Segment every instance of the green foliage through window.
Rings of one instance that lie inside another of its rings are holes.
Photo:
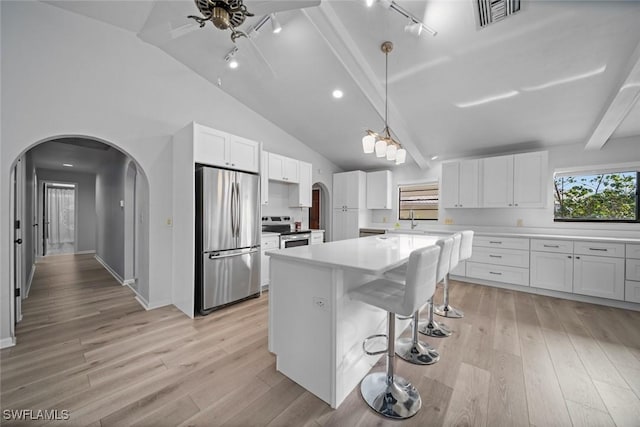
[[[554,211],[555,221],[638,221],[638,172],[634,171],[612,173],[554,176],[554,192],[555,196]]]

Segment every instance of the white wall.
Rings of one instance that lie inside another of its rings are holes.
[[[605,234],[628,235],[640,233],[637,224],[612,223],[608,224],[553,222],[553,174],[555,170],[603,165],[636,163],[640,167],[640,136],[611,141],[600,151],[585,151],[583,143],[562,145],[549,148],[549,164],[547,174],[547,206],[543,209],[522,209],[518,208],[508,209],[440,209],[437,225],[444,225],[445,218],[450,218],[455,226],[517,227],[517,220],[522,219],[524,229],[561,230],[573,233],[578,233],[586,230],[591,234]],[[394,170],[394,189],[398,184],[414,182],[431,182],[440,180],[441,164],[437,163],[432,169],[424,171],[414,168],[398,168]],[[373,212],[373,225],[382,226],[384,215],[391,219],[387,225],[391,227],[397,220],[397,197],[394,195],[394,210]],[[420,223],[419,228],[437,224],[425,221]],[[404,227],[406,222],[402,221]]]
[[[124,201],[126,168],[128,163],[126,156],[116,150],[110,149],[105,155],[104,166],[96,173],[95,184],[95,201],[97,221],[97,242],[96,255],[106,264],[123,280],[124,276],[124,210],[119,201]]]
[[[38,168],[36,171],[39,183],[38,188],[38,200],[42,201],[42,181],[48,181],[77,184],[77,228],[76,232],[77,242],[77,252],[96,251],[96,175],[94,174],[69,171],[44,169]],[[42,203],[39,203],[38,224],[42,225]],[[40,226],[39,230],[40,234],[42,230]],[[41,249],[38,253],[42,254]]]
[[[171,299],[172,281],[171,249],[172,245],[172,228],[166,225],[173,212],[172,183],[172,135],[191,121],[263,142],[263,149],[313,163],[313,182],[323,182],[331,189],[332,173],[340,170],[331,162],[156,48],[146,44],[127,31],[39,2],[2,1],[0,33],[2,54],[1,93],[0,201],[0,253],[1,289],[0,340],[9,337],[9,238],[9,178],[11,165],[20,154],[38,142],[55,136],[72,135],[86,136],[112,143],[137,161],[148,180],[149,192],[148,244],[149,248],[149,305]]]

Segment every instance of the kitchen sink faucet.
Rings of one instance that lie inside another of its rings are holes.
[[[418,224],[415,222],[414,217],[414,209],[410,210],[411,227],[411,231],[412,230],[416,228]]]

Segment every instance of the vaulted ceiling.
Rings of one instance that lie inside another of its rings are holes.
[[[425,32],[419,38],[403,31],[408,20],[379,1],[368,8],[364,0],[280,1],[245,0],[248,9],[257,15],[246,20],[241,29],[248,30],[273,10],[284,30],[274,35],[267,24],[249,39],[230,40],[230,31],[221,31],[208,24],[202,29],[186,15],[198,14],[193,0],[167,1],[53,1],[48,3],[134,32],[143,40],[159,48],[345,169],[371,169],[390,166],[388,161],[363,154],[360,141],[366,129],[382,130],[384,112],[384,57],[379,44],[388,39],[395,45],[389,56],[389,124],[396,137],[408,150],[410,160],[425,168],[433,155],[442,158],[487,154],[579,142],[598,150],[612,137],[640,136],[640,13],[640,1],[524,1],[522,11],[486,28],[478,29],[474,0],[395,1],[438,32],[434,38]],[[225,57],[237,45],[238,69],[229,69]],[[344,93],[343,99],[334,99],[331,92],[338,87]]]

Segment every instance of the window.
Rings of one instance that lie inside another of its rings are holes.
[[[554,179],[554,221],[609,222],[639,222],[638,201],[638,184],[640,172],[633,170],[618,172],[598,171],[594,172],[566,174],[555,174]]]
[[[414,219],[419,220],[438,220],[438,214],[439,194],[438,183],[427,183],[429,184],[409,185],[399,186],[399,220],[411,220],[411,211],[413,211]]]

